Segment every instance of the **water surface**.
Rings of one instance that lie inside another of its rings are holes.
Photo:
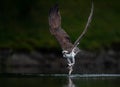
[[[120,75],[118,74],[82,74],[84,75],[77,74],[69,76],[66,74],[54,74],[48,75],[40,74],[34,75],[30,74],[26,74],[18,75],[20,74],[16,74],[14,75],[6,75],[0,76],[0,86],[3,87],[120,87]]]

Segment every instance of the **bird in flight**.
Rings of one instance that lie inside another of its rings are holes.
[[[92,4],[91,11],[89,16],[85,27],[82,33],[74,43],[72,43],[68,34],[62,29],[61,24],[61,16],[59,11],[58,4],[57,4],[51,8],[49,12],[49,16],[48,19],[50,28],[49,28],[52,35],[56,38],[60,45],[62,49],[62,51],[63,57],[67,59],[68,62],[69,76],[73,70],[73,67],[75,63],[75,59],[76,53],[77,55],[79,51],[80,53],[80,48],[79,50],[78,46],[80,42],[80,41],[87,31],[89,25],[92,19],[93,11],[94,7],[92,2]]]

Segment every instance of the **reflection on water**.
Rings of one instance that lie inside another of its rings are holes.
[[[70,77],[68,77],[68,84],[62,87],[77,87],[75,85]]]
[[[109,77],[107,74],[107,77],[98,77],[96,76],[95,78],[95,75],[88,75],[88,78],[87,75],[73,75],[69,77],[70,76],[64,75],[60,75],[60,74],[58,75],[35,75],[37,76],[33,75],[35,76],[30,75],[26,76],[22,75],[24,76],[16,76],[18,75],[12,76],[0,76],[0,87],[11,87],[9,86],[14,87],[120,87],[120,77],[116,75],[117,76],[113,75],[115,76],[110,75]]]

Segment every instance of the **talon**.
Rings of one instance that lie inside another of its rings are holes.
[[[72,64],[68,64],[68,66],[72,66]]]
[[[70,76],[73,70],[73,67],[74,63],[69,63],[68,66],[69,72],[69,74]]]
[[[72,63],[68,64],[68,66],[73,66],[74,64],[75,63]]]
[[[72,66],[68,67],[69,69],[69,74],[70,76],[73,70]]]

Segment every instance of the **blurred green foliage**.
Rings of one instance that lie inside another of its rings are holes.
[[[0,47],[5,47],[17,49],[20,48],[27,48],[33,50],[31,49],[38,48],[59,48],[59,46],[55,38],[51,35],[49,31],[48,20],[48,14],[50,7],[51,7],[56,3],[60,4],[59,5],[62,18],[62,26],[64,29],[70,36],[73,42],[77,39],[77,38],[82,32],[84,28],[87,21],[88,16],[89,16],[91,5],[91,0],[0,0]],[[112,43],[120,43],[120,28],[119,24],[120,16],[120,9],[119,0],[116,1],[112,0],[94,0],[94,12],[93,19],[87,33],[86,33],[85,37],[81,40],[80,47],[84,49],[88,49],[93,50],[100,49],[104,47],[110,47]]]

